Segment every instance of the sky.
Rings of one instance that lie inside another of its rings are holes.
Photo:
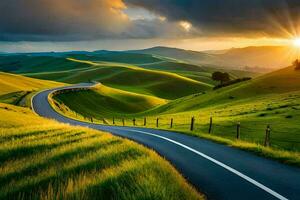
[[[77,50],[96,50],[101,49],[116,50],[141,49],[156,46],[165,46],[181,48],[199,51],[203,50],[224,49],[235,47],[281,45],[291,45],[296,38],[300,37],[300,0],[295,0],[0,0],[0,52],[62,51]]]

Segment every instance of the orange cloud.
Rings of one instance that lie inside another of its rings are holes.
[[[53,39],[60,37],[63,41],[63,36],[71,38],[83,38],[87,39],[97,37],[113,36],[125,30],[130,23],[129,18],[122,11],[127,7],[122,0],[38,0],[19,0],[17,1],[5,0],[0,1],[0,34],[15,37],[21,36],[24,37],[28,36],[29,37],[33,36],[37,37],[37,41],[43,37]]]

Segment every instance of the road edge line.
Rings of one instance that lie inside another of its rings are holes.
[[[281,200],[287,200],[289,199],[283,196],[271,189],[257,181],[244,174],[233,168],[209,156],[190,147],[186,145],[176,141],[163,136],[158,135],[143,131],[136,130],[124,129],[117,128],[117,129],[121,130],[125,131],[124,130],[132,132],[136,132],[152,136],[157,137],[161,139],[163,139],[179,146],[197,154],[198,155],[208,160],[225,169],[238,176],[242,178],[248,182],[254,185],[270,194],[275,197]]]

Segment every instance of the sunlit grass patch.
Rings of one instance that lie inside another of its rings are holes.
[[[109,87],[102,84],[99,84],[91,90],[85,91],[80,91],[75,93],[71,92],[63,93],[56,95],[52,98],[57,102],[56,106],[59,106],[59,111],[66,113],[71,110],[75,110],[83,116],[87,116],[96,118],[100,119],[104,116],[121,116],[141,112],[155,107],[166,103],[166,100],[148,95],[139,94]],[[60,103],[63,102],[63,104]]]
[[[30,99],[33,94],[38,90],[65,85],[66,84],[51,81],[41,80],[26,77],[18,75],[1,72],[0,73],[0,102],[3,103],[26,106],[29,107],[30,105]]]
[[[105,122],[112,125],[114,116],[115,125],[123,125],[122,117],[126,126],[144,126],[144,117],[146,117],[146,127],[178,131],[200,137],[202,137],[245,150],[251,151],[263,156],[273,158],[285,163],[300,165],[299,157],[300,145],[300,126],[299,122],[300,118],[300,94],[298,89],[300,80],[293,70],[288,68],[283,70],[283,74],[293,78],[295,86],[285,85],[281,89],[282,79],[278,77],[281,71],[248,83],[244,83],[203,94],[196,94],[172,101],[168,103],[141,113],[128,115],[118,115],[112,111],[108,115],[105,113],[99,113],[100,117],[105,118]],[[263,148],[266,129],[269,124],[271,128],[271,148]],[[240,123],[240,141],[236,140],[237,123]],[[213,118],[212,133],[208,135],[209,126],[210,116]],[[190,132],[191,117],[195,117],[194,131]],[[268,92],[267,88],[273,86],[272,79],[276,79],[277,87]],[[173,119],[173,126],[170,128],[171,119]],[[72,110],[63,114],[70,115]],[[262,85],[265,78],[266,86]],[[84,120],[91,121],[88,117]],[[156,123],[158,117],[158,128]],[[248,88],[246,93],[244,88]]]
[[[0,131],[0,199],[201,199],[205,198],[192,188],[174,168],[155,153],[133,142],[113,136],[107,133],[80,127],[76,127],[41,118],[34,114],[29,109],[0,103],[0,114],[1,118]]]

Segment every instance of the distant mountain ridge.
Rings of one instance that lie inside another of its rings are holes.
[[[106,55],[133,58],[134,54],[139,55],[144,54],[148,54],[156,56],[161,56],[188,62],[193,64],[216,68],[233,69],[252,71],[258,71],[263,72],[270,71],[290,65],[292,61],[296,59],[298,54],[300,51],[297,52],[294,48],[286,46],[251,46],[243,48],[235,48],[220,50],[200,51],[196,51],[160,46],[139,50],[117,51],[102,50],[90,51],[78,51],[56,52],[19,53],[4,53],[0,55],[17,55],[40,56],[65,57],[69,55],[86,56],[93,55],[93,56],[97,55],[101,57]]]
[[[253,67],[262,67],[266,68],[276,69],[284,67],[289,66],[293,60],[297,58],[297,51],[291,47],[285,46],[263,46],[259,47],[255,46],[251,46],[243,48],[234,48],[230,49],[223,54],[218,55],[224,62],[229,64],[233,66],[240,66],[244,63],[244,66]]]
[[[197,62],[200,60],[204,60],[208,58],[209,57],[214,58],[214,55],[203,52],[188,50],[181,49],[177,48],[174,48],[159,46],[150,48],[146,49],[138,50],[127,51],[129,52],[140,53],[153,54],[162,56],[166,57],[177,58],[177,59],[190,61]]]
[[[131,52],[152,54],[159,55],[167,57],[171,57],[183,60],[196,64],[205,65],[210,65],[217,66],[223,68],[244,69],[265,70],[269,70],[269,71],[287,66],[295,59],[297,58],[297,51],[291,47],[285,46],[251,46],[243,48],[234,48],[226,50],[214,51],[199,51],[201,52],[180,49],[176,48],[171,48],[158,46],[152,48],[139,50],[129,51]]]

